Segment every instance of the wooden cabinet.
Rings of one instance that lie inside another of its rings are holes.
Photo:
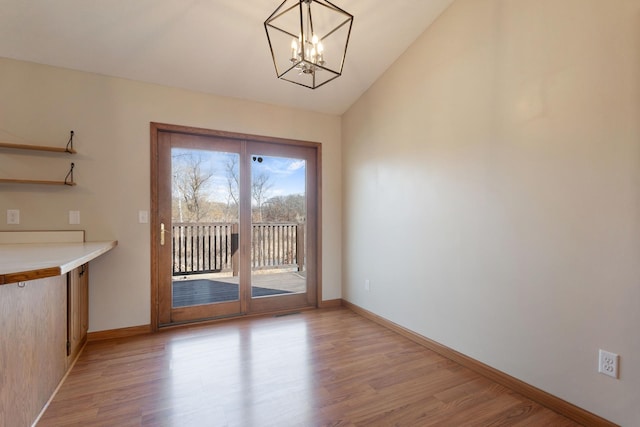
[[[117,245],[117,241],[103,242],[84,242],[84,233],[76,231],[36,232],[0,232],[0,313],[0,427],[29,426],[33,424],[79,354],[87,339],[88,321],[88,296],[89,276],[88,262],[107,252]],[[50,243],[38,244],[39,240]]]
[[[88,323],[88,263],[63,275],[0,286],[0,426],[26,426],[31,425],[79,353],[87,339]]]
[[[67,294],[68,298],[67,311],[67,351],[68,365],[70,366],[77,356],[85,343],[87,338],[88,324],[88,279],[89,275],[88,262],[68,273],[67,274]]]
[[[67,371],[67,362],[65,346],[66,337],[67,309],[66,275],[63,275],[0,286],[0,426],[27,426],[31,425],[48,400]]]
[[[0,286],[0,426],[26,426],[31,425],[79,353],[87,339],[88,323],[88,263],[63,275]]]

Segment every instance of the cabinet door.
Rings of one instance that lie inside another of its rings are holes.
[[[68,286],[67,290],[68,300],[67,350],[68,362],[70,363],[75,359],[86,339],[88,327],[88,265],[85,264],[68,273]]]
[[[83,344],[86,340],[88,330],[89,314],[89,264],[85,263],[80,269],[79,277],[80,279],[79,283],[80,287],[79,301],[80,309],[79,307],[80,315],[80,340]]]

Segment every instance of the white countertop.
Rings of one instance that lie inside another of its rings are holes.
[[[86,263],[111,250],[117,245],[117,241],[103,241],[99,242],[69,243],[39,243],[17,244],[0,244],[0,285],[65,274],[70,271]]]

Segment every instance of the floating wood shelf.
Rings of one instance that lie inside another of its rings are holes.
[[[64,181],[40,180],[13,179],[0,178],[0,183],[21,184],[26,184],[49,185],[60,185],[75,186],[73,172],[75,165],[74,163],[71,163],[69,171],[65,177]]]
[[[0,183],[19,184],[26,184],[49,185],[61,185],[74,186],[77,184],[74,182],[55,181],[41,180],[36,180],[14,179],[8,179],[0,178]]]
[[[72,148],[69,149],[65,147],[55,147],[41,146],[21,144],[16,144],[10,143],[0,142],[0,148],[37,151],[49,152],[62,153],[76,154],[76,151]]]
[[[41,151],[46,152],[62,153],[77,154],[73,147],[73,143],[74,131],[71,129],[69,141],[65,147],[55,147],[35,145],[10,143],[0,142],[0,148],[14,149],[21,150]]]

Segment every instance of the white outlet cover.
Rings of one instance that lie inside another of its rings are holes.
[[[69,224],[74,225],[80,224],[80,211],[69,211]]]
[[[20,224],[20,210],[16,209],[8,209],[7,212],[7,224],[10,225],[16,225]]]
[[[619,358],[618,354],[613,353],[600,349],[599,351],[599,355],[598,372],[616,379],[618,378]]]
[[[148,211],[144,210],[140,210],[138,213],[138,222],[142,224],[144,224],[148,223]]]

